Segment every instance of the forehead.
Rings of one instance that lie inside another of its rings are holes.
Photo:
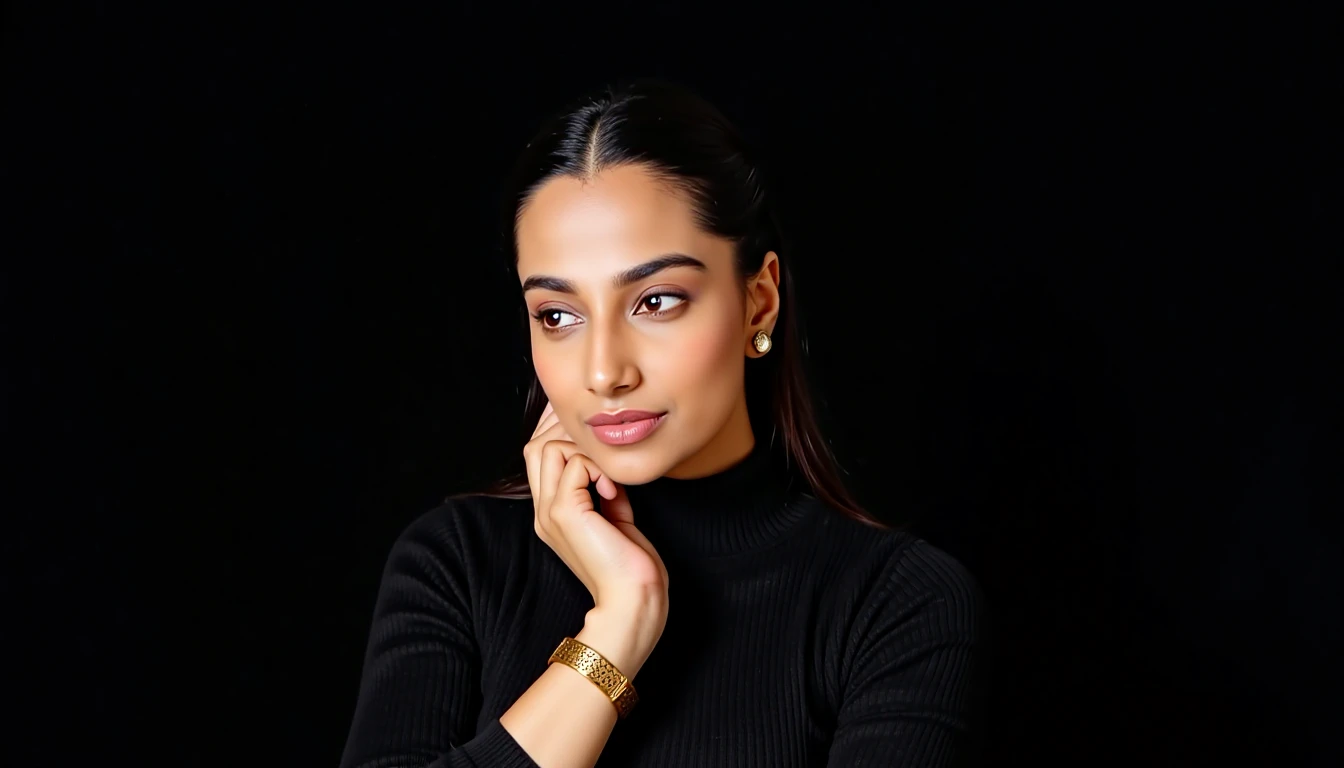
[[[559,274],[583,271],[613,272],[665,253],[679,252],[695,255],[713,269],[721,251],[731,255],[730,242],[700,231],[689,200],[639,166],[629,165],[606,170],[588,180],[560,176],[547,182],[535,194],[519,220],[517,229],[518,273],[522,279],[533,273]]]

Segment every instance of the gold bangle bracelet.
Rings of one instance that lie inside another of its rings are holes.
[[[623,720],[638,702],[638,696],[630,680],[613,665],[592,648],[571,637],[566,637],[551,655],[547,664],[559,662],[573,668],[597,686],[612,702],[618,714],[618,720]]]

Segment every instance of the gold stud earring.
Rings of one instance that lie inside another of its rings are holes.
[[[770,336],[763,330],[759,330],[755,335],[753,339],[753,345],[757,352],[763,355],[771,349],[772,344]]]

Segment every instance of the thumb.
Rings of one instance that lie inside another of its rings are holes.
[[[601,514],[614,525],[621,527],[625,525],[634,526],[634,517],[629,498],[623,485],[619,484],[614,484],[616,492],[612,499],[601,498]]]

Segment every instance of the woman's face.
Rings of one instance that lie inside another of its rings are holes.
[[[746,408],[744,374],[746,356],[756,355],[750,341],[759,328],[771,332],[778,309],[778,260],[772,251],[745,290],[735,268],[733,242],[699,230],[689,202],[636,164],[609,169],[587,182],[567,177],[552,179],[538,190],[520,218],[517,229],[518,267],[531,322],[531,346],[536,373],[561,423],[580,448],[616,482],[639,485],[661,476],[695,477],[714,473],[742,458],[754,444]],[[596,427],[590,421],[605,414],[630,422]],[[650,418],[620,411],[645,411]]]

